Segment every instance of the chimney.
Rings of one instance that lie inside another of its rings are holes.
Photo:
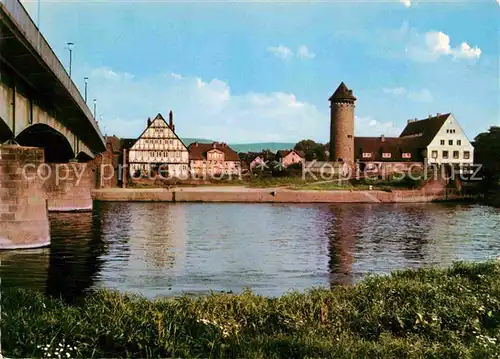
[[[215,148],[217,147],[217,143],[215,142],[214,141],[212,145],[214,149]]]
[[[173,122],[173,113],[171,110],[169,113],[169,127],[173,130],[171,131],[175,132],[175,128]]]
[[[428,119],[430,120],[432,117],[431,113],[430,115],[429,113]]]
[[[152,126],[151,125],[151,121],[150,117],[148,117],[147,124],[148,127]]]
[[[413,120],[412,119],[408,119],[407,122],[409,124],[413,122]]]
[[[381,142],[385,142],[385,136],[383,133],[380,138],[381,138]]]
[[[442,114],[439,113],[437,113],[437,117],[438,117]]]

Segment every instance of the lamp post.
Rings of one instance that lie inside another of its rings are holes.
[[[74,43],[72,42],[68,42],[67,44],[69,52],[70,57],[69,66],[69,75],[71,79],[72,65],[72,48],[74,45]]]
[[[40,28],[40,0],[38,0],[37,13],[37,27],[39,31]]]
[[[87,103],[87,89],[88,81],[88,77],[84,77],[84,84],[85,82],[84,89],[84,95],[85,103]]]
[[[95,99],[93,99],[94,109],[94,119],[96,119],[96,106],[97,100]]]

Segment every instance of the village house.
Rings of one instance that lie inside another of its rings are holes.
[[[413,163],[444,164],[458,166],[465,166],[472,165],[474,148],[466,136],[458,122],[452,114],[439,114],[420,120],[409,120],[405,128],[399,137],[355,137],[354,141],[355,159],[361,163],[382,164],[388,162]]]
[[[164,177],[187,178],[189,175],[189,154],[185,145],[175,133],[175,127],[173,121],[173,114],[170,110],[168,124],[160,113],[152,120],[148,119],[146,128],[136,141],[132,141],[126,138],[123,142],[123,148],[128,149],[128,162],[131,176],[138,176],[139,173],[161,173]]]
[[[265,150],[260,152],[252,152],[244,153],[240,154],[241,160],[245,162],[248,168],[251,171],[255,169],[263,169],[269,166],[275,159],[276,154],[269,150]]]
[[[292,149],[293,150],[279,150],[276,155],[276,159],[283,167],[287,167],[293,164],[298,163],[304,163],[305,159],[305,156],[303,152]]]
[[[202,143],[194,142],[188,147],[191,172],[192,176],[197,177],[224,175],[240,175],[241,171],[241,162],[237,153],[225,143],[214,142],[212,143]]]
[[[249,168],[251,172],[254,168],[263,168],[267,167],[267,164],[265,159],[264,156],[257,154],[251,161],[249,165]]]

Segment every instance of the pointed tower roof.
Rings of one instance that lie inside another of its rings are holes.
[[[329,99],[329,101],[338,101],[345,100],[356,101],[356,97],[352,94],[352,90],[348,89],[344,82],[341,82],[341,83]]]

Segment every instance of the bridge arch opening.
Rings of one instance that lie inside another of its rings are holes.
[[[88,155],[87,153],[83,152],[79,152],[76,157],[76,158],[78,162],[88,162],[92,160],[93,158]]]
[[[12,132],[8,126],[2,119],[0,116],[0,144],[1,144],[13,138],[13,136]]]
[[[74,153],[69,142],[61,133],[47,125],[43,124],[35,124],[25,129],[16,137],[16,141],[23,146],[29,146],[44,148],[45,162],[50,163],[65,163],[74,158]]]

